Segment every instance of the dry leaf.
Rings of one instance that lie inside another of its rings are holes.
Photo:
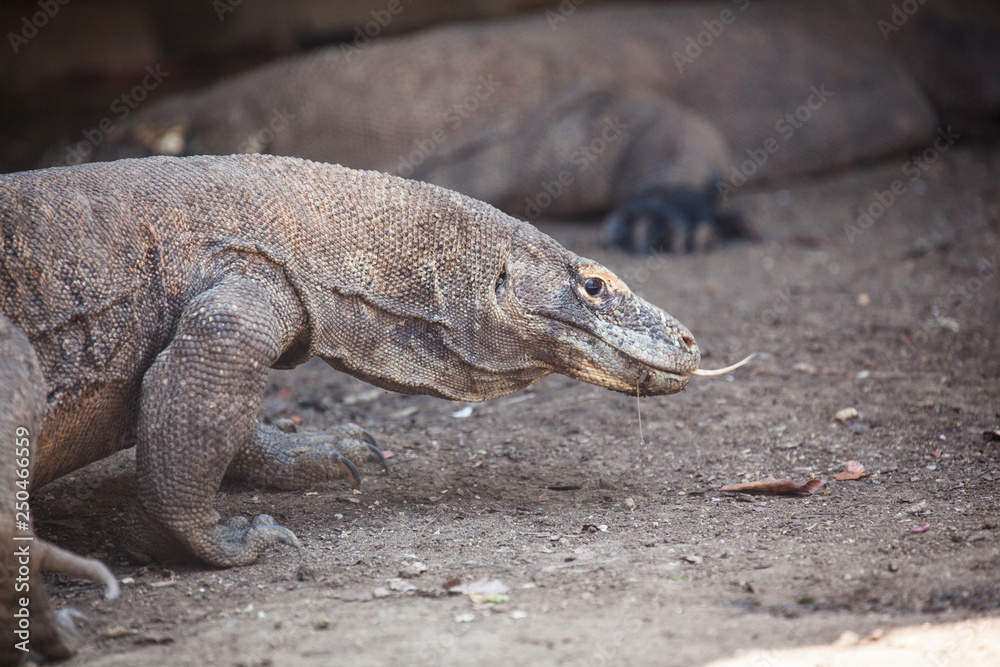
[[[102,636],[108,638],[117,638],[133,634],[133,631],[123,626],[115,626],[109,629],[108,629],[101,633]]]
[[[869,476],[871,473],[866,472],[864,466],[856,461],[851,460],[846,463],[845,471],[834,475],[834,479],[839,481],[854,480]]]
[[[808,495],[825,488],[825,483],[819,480],[814,479],[803,482],[797,482],[787,479],[775,479],[772,475],[758,481],[727,485],[721,488],[722,491],[740,492],[754,494]]]

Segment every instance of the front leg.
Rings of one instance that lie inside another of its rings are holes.
[[[158,356],[143,378],[138,429],[137,458],[138,494],[124,537],[124,548],[139,561],[176,559],[191,555],[221,568],[252,563],[267,548],[279,542],[299,546],[295,535],[263,514],[250,523],[238,517],[222,525],[212,503],[223,477],[237,453],[252,438],[269,368],[305,326],[305,317],[298,302],[288,298],[288,288],[234,276],[192,299],[184,310],[172,341]]]

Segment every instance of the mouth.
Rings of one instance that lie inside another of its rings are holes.
[[[688,378],[690,374],[699,375],[697,367],[698,360],[694,358],[694,368],[686,370],[682,370],[675,367],[668,367],[635,357],[622,350],[617,350],[624,356],[634,363],[646,369],[650,369],[659,374],[671,376],[675,378]]]
[[[630,359],[638,368],[640,376],[635,384],[627,393],[634,394],[638,393],[642,396],[661,395],[665,393],[673,393],[683,390],[691,379],[687,373],[655,367],[637,360]]]
[[[700,355],[697,351],[693,352],[679,348],[674,350],[669,354],[636,354],[634,350],[624,349],[604,341],[631,362],[641,367],[647,371],[658,375],[669,376],[678,380],[682,379],[686,382],[690,374],[698,374],[698,366],[700,362]]]
[[[574,355],[578,374],[569,374],[588,382],[633,395],[638,391],[642,395],[662,395],[681,391],[690,379],[689,373],[697,369],[701,356],[695,351],[687,350],[681,347],[657,345],[651,340],[652,345],[621,345],[622,341],[604,336],[565,319],[550,316],[545,318],[566,328],[566,333],[574,332],[565,340],[594,341],[585,347],[571,346],[588,352],[579,356]],[[597,341],[606,351],[602,354],[596,354],[593,345]]]
[[[644,397],[673,394],[684,390],[690,380],[689,374],[681,371],[654,366],[626,354],[616,349],[619,362],[617,370],[613,371],[584,362],[579,378],[584,380],[627,395]]]

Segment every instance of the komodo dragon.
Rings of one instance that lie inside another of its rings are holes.
[[[442,26],[414,34],[339,45],[275,62],[192,93],[147,103],[100,142],[91,158],[255,152],[288,155],[394,173],[455,189],[529,221],[541,215],[584,216],[617,210],[610,218],[612,240],[628,246],[635,231],[638,248],[689,245],[696,222],[711,219],[724,237],[746,232],[738,217],[719,213],[717,198],[731,195],[749,180],[786,177],[836,167],[931,143],[939,121],[920,84],[927,78],[957,87],[968,79],[986,105],[1000,101],[1000,82],[993,81],[1000,59],[983,63],[962,49],[962,33],[937,20],[934,6],[921,7],[900,33],[883,39],[877,19],[891,19],[893,0],[846,0],[818,3],[732,1],[641,6],[562,8],[506,21]],[[907,39],[928,63],[910,72],[893,48]],[[987,26],[999,11],[986,5],[974,13],[975,25]],[[642,212],[657,220],[642,237],[632,226]],[[933,73],[958,56],[963,66],[943,77]],[[953,107],[964,101],[943,95]]]
[[[274,543],[299,544],[294,534],[265,515],[221,521],[211,504],[223,477],[255,481],[286,490],[341,478],[359,484],[358,466],[385,461],[370,435],[352,424],[319,434],[288,434],[256,422],[269,368],[290,368],[318,355],[337,369],[389,390],[476,402],[511,393],[554,371],[621,392],[658,395],[681,391],[701,360],[692,335],[668,314],[636,296],[608,269],[571,253],[531,226],[476,200],[433,185],[292,158],[247,155],[226,157],[155,157],[0,175],[0,286],[1,326],[28,337],[43,375],[45,396],[35,395],[43,385],[24,346],[5,344],[0,362],[4,393],[22,397],[20,417],[38,434],[30,416],[45,413],[33,456],[32,489],[124,448],[136,445],[138,493],[120,545],[139,561],[193,556],[219,567],[249,564]],[[10,550],[13,522],[4,521],[1,549]]]

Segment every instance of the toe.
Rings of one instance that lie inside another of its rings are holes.
[[[250,523],[246,517],[240,516],[234,516],[221,524],[224,528],[235,531],[241,531],[250,526]]]
[[[296,535],[289,529],[276,523],[272,515],[262,514],[256,517],[248,528],[247,533],[256,533],[261,534],[270,539],[272,544],[278,542],[296,547],[300,552],[302,548],[301,544]]]
[[[389,467],[386,458],[379,448],[373,443],[366,443],[369,451],[368,456],[368,463],[375,463],[381,465],[386,473],[389,473]]]
[[[358,489],[360,488],[361,480],[360,472],[354,462],[349,457],[337,455],[338,461],[342,474],[347,477],[353,488]]]

